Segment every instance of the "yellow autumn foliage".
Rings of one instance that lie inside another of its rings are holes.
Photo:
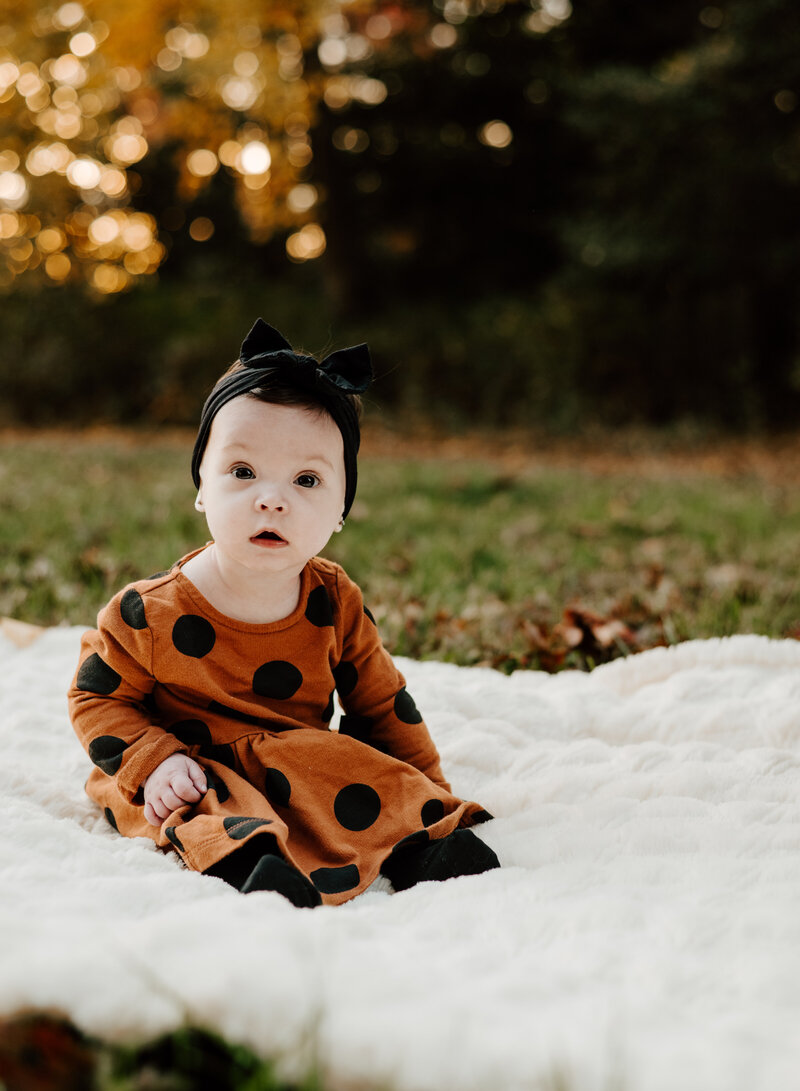
[[[234,178],[236,201],[254,239],[265,240],[278,228],[297,228],[289,254],[298,261],[324,251],[324,234],[315,220],[316,191],[308,182],[313,153],[309,135],[320,100],[341,64],[325,62],[320,43],[343,40],[348,26],[342,10],[363,21],[375,5],[369,0],[269,0],[68,0],[56,7],[37,0],[5,0],[0,12],[0,118],[5,134],[0,154],[0,289],[22,277],[55,283],[82,279],[100,293],[118,292],[157,269],[167,255],[153,217],[132,207],[131,199],[140,181],[136,168],[158,147],[175,147],[179,199],[190,200],[221,170]]]

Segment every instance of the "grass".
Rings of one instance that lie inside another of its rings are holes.
[[[668,460],[644,475],[633,460],[608,472],[553,464],[539,458],[390,458],[375,455],[362,459],[358,497],[344,533],[333,538],[327,551],[360,583],[389,648],[396,654],[494,666],[500,669],[580,667],[656,644],[749,631],[778,637],[800,634],[800,594],[795,571],[796,544],[800,536],[800,494],[793,484],[752,472],[720,474],[671,469]],[[98,608],[124,583],[162,569],[207,539],[203,518],[195,512],[188,467],[191,436],[146,437],[103,433],[96,436],[37,434],[6,437],[0,444],[0,613],[38,624],[92,624]]]

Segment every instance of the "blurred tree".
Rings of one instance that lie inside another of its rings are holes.
[[[85,278],[98,293],[115,294],[160,267],[171,250],[177,274],[189,240],[223,251],[266,245],[277,229],[294,229],[284,248],[293,262],[318,258],[328,246],[323,216],[334,245],[326,268],[333,297],[342,302],[375,283],[367,262],[360,280],[354,273],[360,256],[397,264],[400,284],[438,282],[467,245],[463,219],[498,206],[518,217],[511,231],[504,224],[473,238],[472,263],[483,268],[452,287],[478,291],[489,280],[514,279],[517,254],[538,274],[553,264],[542,208],[531,215],[551,177],[540,152],[548,133],[545,80],[526,83],[537,49],[518,0],[273,0],[139,0],[68,0],[55,9],[38,0],[18,0],[0,22],[0,118],[4,127],[0,179],[0,239],[9,263],[0,276],[0,288],[23,279],[55,284]],[[556,14],[549,26],[566,18],[565,0],[546,0]],[[360,254],[361,236],[371,240]]]
[[[800,412],[798,348],[800,129],[800,30],[793,0],[663,0],[657,6],[619,0],[480,0],[112,0],[0,2],[0,253],[0,287],[83,284],[104,295],[159,278],[175,295],[131,293],[116,312],[132,324],[116,337],[128,382],[97,379],[98,404],[120,404],[141,386],[131,368],[145,357],[158,395],[137,393],[142,413],[175,414],[201,364],[208,376],[241,321],[227,293],[248,309],[268,284],[271,313],[288,313],[323,342],[332,318],[364,325],[390,358],[401,345],[404,369],[383,388],[424,403],[433,390],[468,412],[489,413],[480,378],[493,370],[496,410],[575,421],[588,407],[606,420],[712,418],[733,424],[796,420]],[[75,375],[84,374],[82,331],[63,328],[42,347],[50,300],[32,300],[37,323],[6,318],[17,353],[47,369],[70,356]],[[101,349],[117,322],[91,314]],[[2,395],[22,401],[20,378],[11,366]]]
[[[567,150],[551,102],[554,53],[547,33],[568,17],[569,5],[552,0],[540,10],[551,13],[549,23],[532,30],[530,6],[497,0],[424,2],[386,3],[378,14],[348,15],[352,29],[374,40],[372,55],[345,67],[324,93],[313,141],[329,199],[325,223],[329,246],[327,260],[336,270],[338,302],[354,310],[385,304],[398,295],[414,298],[473,299],[494,291],[524,291],[553,271],[558,261],[550,213],[558,206],[561,179],[568,166]]]
[[[180,221],[181,206],[192,201],[218,174],[224,175],[252,239],[265,241],[278,225],[300,228],[289,241],[290,255],[301,261],[324,250],[324,231],[312,218],[318,191],[304,179],[313,155],[308,135],[324,82],[321,72],[305,72],[305,64],[338,11],[336,0],[272,0],[268,6],[255,0],[96,0],[68,0],[55,9],[37,0],[18,0],[0,15],[0,114],[4,129],[0,162],[0,238],[8,263],[0,275],[0,287],[23,275],[57,283],[84,276],[101,293],[114,293],[159,267],[167,255],[154,216],[137,206],[144,178],[151,175],[148,197],[159,206],[152,179],[169,177],[170,203],[158,208],[167,229]],[[201,242],[211,236],[216,225],[210,216],[196,216],[189,227],[190,237]]]
[[[800,116],[797,111],[800,82],[800,26],[790,0],[735,0],[703,7],[681,0],[668,0],[654,9],[584,0],[569,23],[569,59],[559,91],[565,102],[565,120],[579,136],[583,149],[581,168],[571,175],[569,215],[561,220],[559,234],[567,261],[559,277],[572,301],[576,320],[592,331],[581,352],[594,363],[586,372],[587,393],[625,418],[633,407],[650,420],[668,420],[688,413],[737,423],[796,420],[800,406],[797,381],[800,202]]]

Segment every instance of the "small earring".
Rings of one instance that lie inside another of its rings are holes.
[[[199,491],[194,503],[195,510],[199,512],[203,512],[204,510],[200,493]]]
[[[340,533],[344,528],[345,524],[345,520],[343,517],[335,529],[335,533]]]

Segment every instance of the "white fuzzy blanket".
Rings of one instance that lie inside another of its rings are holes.
[[[498,673],[404,660],[399,663],[431,729],[457,794],[480,800],[497,818],[479,829],[506,865],[501,871],[418,887],[397,896],[375,888],[343,907],[296,911],[277,894],[240,895],[220,881],[193,874],[146,841],[118,837],[82,793],[89,764],[68,723],[64,694],[78,655],[79,629],[52,629],[24,650],[0,636],[0,1016],[34,1008],[62,1012],[86,1031],[113,1040],[142,1039],[185,1023],[208,1027],[281,1061],[287,1075],[317,1062],[333,1088],[391,1088],[399,1091],[522,1091],[556,1087],[579,1091],[794,1091],[800,1077],[800,643],[747,636],[652,651],[582,674]]]

